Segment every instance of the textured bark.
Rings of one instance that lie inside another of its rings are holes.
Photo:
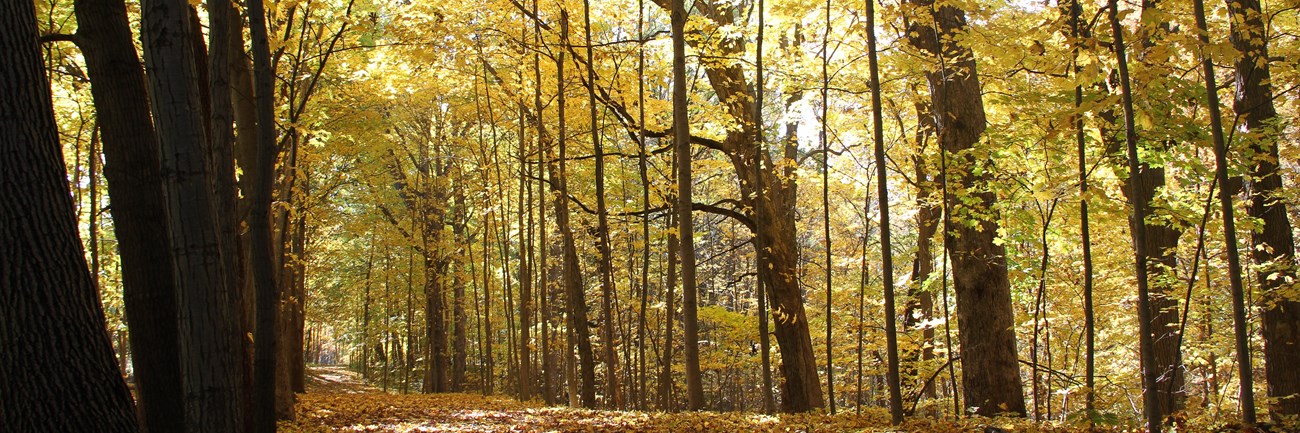
[[[240,191],[251,191],[253,187],[252,166],[256,156],[258,130],[253,87],[251,63],[244,51],[244,44],[242,20],[232,18],[229,23],[231,30],[227,32],[231,53],[227,60],[230,73],[232,103],[236,130],[236,138],[232,152],[237,166],[243,169],[245,175],[237,177],[237,186]],[[237,253],[239,257],[237,269],[230,271],[238,273],[238,284],[235,288],[239,335],[248,335],[253,332],[255,311],[255,293],[248,261],[250,244],[247,231],[250,201],[248,196],[241,194],[237,199],[235,205],[237,233]],[[241,396],[251,394],[253,379],[253,339],[241,337],[239,351],[239,384]],[[244,399],[245,422],[251,425],[252,419],[251,400]],[[238,12],[232,9],[232,17],[238,16]]]
[[[213,179],[200,97],[199,71],[195,60],[197,56],[190,41],[198,30],[192,27],[187,3],[179,0],[147,0],[142,3],[142,35],[147,75],[151,88],[152,108],[162,153],[162,170],[168,206],[169,233],[175,262],[173,271],[178,287],[179,335],[186,408],[186,432],[238,432],[241,418],[237,386],[237,323],[223,260],[216,199],[211,194]]]
[[[175,279],[169,277],[173,264],[167,231],[166,204],[162,186],[159,148],[150,113],[144,73],[132,39],[125,4],[122,0],[81,0],[74,3],[78,21],[78,43],[85,58],[102,139],[105,158],[104,174],[107,181],[122,272],[124,298],[136,380],[137,400],[143,428],[148,431],[163,432],[179,431],[183,428],[184,414],[179,348]]]
[[[87,268],[61,153],[48,82],[42,69],[33,2],[16,1],[0,3],[0,94],[6,95],[0,105],[0,196],[0,243],[6,250],[0,257],[0,327],[0,372],[0,396],[0,423],[7,432],[136,432],[138,428],[131,397],[116,365],[93,280]]]
[[[1021,379],[1019,372],[1005,248],[994,241],[998,231],[998,216],[994,210],[995,196],[986,186],[991,179],[989,171],[977,170],[991,161],[976,159],[967,152],[977,144],[986,127],[980,84],[972,51],[951,41],[950,36],[966,31],[965,11],[947,6],[936,6],[928,0],[913,0],[913,4],[927,9],[934,27],[912,23],[909,29],[909,42],[916,47],[938,57],[943,64],[938,70],[927,72],[933,109],[938,119],[939,143],[943,151],[950,154],[958,171],[944,174],[961,199],[951,208],[953,220],[976,220],[976,224],[954,224],[947,247],[952,258],[963,368],[962,376],[965,406],[980,416],[1007,413],[1024,416],[1026,412]]]
[[[293,279],[290,286],[292,291],[290,295],[291,302],[289,311],[290,315],[287,343],[288,348],[286,361],[289,367],[289,383],[291,392],[305,392],[305,349],[304,340],[306,292],[305,281],[305,275],[307,259],[307,228],[306,217],[305,213],[300,213],[297,220],[292,248],[295,256]],[[304,195],[308,190],[309,182],[304,178]]]
[[[1259,0],[1235,0],[1227,2],[1232,24],[1231,42],[1242,55],[1235,64],[1235,81],[1234,110],[1243,121],[1250,149],[1254,157],[1250,172],[1251,180],[1249,214],[1263,223],[1253,231],[1253,258],[1259,270],[1258,278],[1264,293],[1262,320],[1263,324],[1265,373],[1268,384],[1268,396],[1279,400],[1269,408],[1274,420],[1281,422],[1283,416],[1300,414],[1300,371],[1294,368],[1300,361],[1300,300],[1284,295],[1287,282],[1295,273],[1295,241],[1285,204],[1277,196],[1284,188],[1278,169],[1279,165],[1277,120],[1277,113],[1274,107],[1265,31]]]

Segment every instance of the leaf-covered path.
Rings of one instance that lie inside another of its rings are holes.
[[[887,413],[880,409],[867,410],[860,416],[853,413],[836,415],[810,414],[770,416],[752,413],[683,412],[676,413],[574,409],[566,407],[544,407],[538,402],[519,402],[507,396],[488,396],[460,393],[436,394],[404,394],[388,392],[361,383],[356,374],[341,367],[316,367],[309,370],[308,392],[299,396],[296,422],[281,424],[280,432],[672,432],[876,432],[897,431],[920,432],[978,432],[989,426],[989,420],[939,421],[913,416],[902,427],[889,427]],[[993,423],[1008,432],[1064,432],[1085,430],[1058,425],[1007,421]]]

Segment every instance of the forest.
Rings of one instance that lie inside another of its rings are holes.
[[[1247,432],[1300,430],[1300,368],[1300,309],[1294,218],[1300,219],[1300,144],[1300,4],[1290,0],[479,0],[0,0],[0,432],[634,431],[1220,431]]]

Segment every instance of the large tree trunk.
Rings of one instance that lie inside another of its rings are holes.
[[[33,2],[18,1],[0,3],[0,92],[6,99],[0,106],[0,142],[5,143],[0,160],[0,243],[7,251],[0,256],[0,303],[5,310],[0,316],[0,370],[6,372],[0,379],[0,423],[14,432],[79,431],[136,432],[138,428],[130,394],[117,369],[96,290],[80,243],[47,80],[42,70]]]
[[[1279,399],[1269,408],[1275,420],[1300,413],[1300,371],[1293,368],[1300,363],[1300,301],[1283,293],[1293,275],[1295,242],[1285,205],[1277,195],[1283,191],[1282,179],[1278,173],[1279,157],[1275,125],[1277,114],[1274,106],[1264,24],[1259,0],[1234,0],[1227,2],[1232,24],[1232,44],[1243,55],[1236,61],[1234,109],[1237,115],[1242,117],[1251,151],[1255,156],[1251,170],[1251,196],[1249,215],[1262,221],[1262,226],[1253,231],[1253,258],[1260,271],[1258,278],[1264,293],[1263,327],[1265,368],[1269,397]]]
[[[940,58],[943,63],[938,70],[925,73],[930,84],[932,105],[938,119],[939,141],[942,151],[951,154],[960,173],[945,173],[959,196],[969,197],[953,205],[951,219],[977,219],[977,224],[957,224],[952,226],[947,247],[953,262],[963,368],[962,377],[965,392],[965,405],[979,415],[1010,413],[1023,416],[1026,412],[1021,379],[1019,372],[1005,248],[995,241],[998,229],[994,194],[986,188],[992,176],[977,168],[991,162],[976,159],[967,152],[977,144],[986,126],[979,80],[972,51],[953,42],[949,37],[965,31],[967,26],[964,11],[948,6],[935,7],[930,0],[912,0],[915,4],[929,11],[935,27],[916,25],[909,29],[909,40],[911,44]]]
[[[164,276],[174,266],[167,234],[166,203],[162,188],[159,148],[150,113],[144,73],[133,43],[124,2],[120,0],[82,0],[74,3],[78,19],[78,43],[85,58],[105,154],[104,174],[107,181],[122,271],[124,297],[135,371],[138,403],[144,429],[157,432],[180,431],[183,427],[184,413],[179,350],[175,280],[169,277],[157,278],[160,268]]]
[[[238,338],[236,316],[223,259],[216,201],[212,193],[213,177],[199,92],[197,55],[190,41],[199,29],[193,28],[187,3],[177,0],[147,0],[142,3],[142,33],[146,67],[151,88],[152,108],[162,152],[162,170],[168,206],[169,235],[173,246],[174,274],[178,287],[179,333],[186,408],[186,430],[193,432],[232,432],[240,429],[240,396],[237,391],[238,361],[236,357]]]

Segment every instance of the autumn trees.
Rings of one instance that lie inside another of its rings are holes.
[[[303,362],[349,363],[388,390],[498,393],[589,407],[677,410],[890,410],[892,417],[1013,414],[1069,422],[1146,422],[1223,417],[1259,382],[1260,403],[1280,418],[1296,413],[1287,359],[1294,353],[1293,238],[1289,216],[1294,102],[1281,97],[1295,86],[1293,23],[1277,19],[1286,7],[1246,1],[1204,5],[1205,22],[1195,32],[1192,2],[1063,2],[1055,7],[934,2],[643,1],[567,2],[492,0],[472,4],[313,2],[183,4],[148,0],[142,10],[146,71],[134,54],[130,6],[108,0],[77,0],[75,36],[43,19],[47,60],[75,205],[95,254],[105,254],[105,306],[122,292],[144,422],[157,430],[188,417],[193,430],[267,426],[269,406],[288,415]],[[95,129],[106,157],[107,207],[87,162]],[[1234,93],[1234,113],[1211,114],[1208,96]],[[1234,235],[1254,260],[1233,279]],[[1239,320],[1233,324],[1231,287],[1240,287]],[[257,391],[258,404],[220,397]],[[89,98],[95,107],[76,117],[70,107]],[[1212,206],[1211,188],[1222,189],[1228,205]],[[1212,118],[1226,133],[1214,147]],[[110,324],[124,319],[109,307]]]

